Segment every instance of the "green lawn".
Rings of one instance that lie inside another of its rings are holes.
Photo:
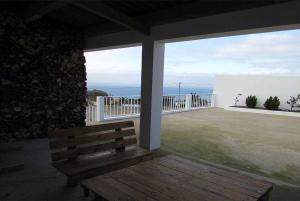
[[[278,179],[288,183],[300,185],[300,118],[256,114],[235,112],[231,112],[220,109],[207,109],[197,111],[180,113],[163,116],[162,124],[161,145],[162,150],[195,159],[203,160],[227,166]]]
[[[285,182],[291,184],[300,186],[300,118],[286,117],[234,112],[225,111],[221,109],[210,109],[167,115],[163,115],[161,138],[161,151],[171,153],[200,162],[208,162],[245,171]],[[300,188],[275,185],[272,193],[271,200],[278,201],[296,201],[300,200]]]
[[[230,156],[230,151],[226,147],[222,147],[217,141],[222,141],[222,138],[217,134],[221,132],[217,128],[204,125],[195,125],[188,128],[181,128],[185,130],[182,130],[180,128],[174,129],[174,127],[163,126],[161,143],[161,149],[170,152],[185,156],[189,158],[205,160],[215,163],[224,165],[257,173],[257,172],[261,173],[259,166],[256,165],[246,160],[240,160]]]

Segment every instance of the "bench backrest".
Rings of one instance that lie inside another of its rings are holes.
[[[125,151],[125,146],[132,145],[137,143],[136,135],[133,121],[125,121],[123,122],[117,122],[105,124],[91,126],[76,128],[60,129],[56,129],[50,133],[50,146],[52,161],[56,162],[64,160],[72,160],[76,159],[79,155],[83,155],[95,153],[106,152],[111,150],[115,150],[119,152]]]

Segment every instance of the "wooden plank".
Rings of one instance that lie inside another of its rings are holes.
[[[158,163],[169,168],[171,168],[180,171],[184,173],[210,182],[214,184],[222,187],[231,189],[233,191],[245,194],[246,195],[257,198],[261,196],[266,190],[246,183],[248,182],[246,181],[241,181],[234,179],[236,177],[225,177],[221,175],[217,175],[209,171],[209,169],[203,169],[203,167],[196,166],[196,167],[192,165],[187,165],[184,163],[180,163],[174,160],[171,159],[173,158],[168,158],[168,160],[157,160]]]
[[[131,188],[146,195],[146,196],[156,200],[187,200],[191,201],[195,200],[224,201],[228,200],[235,201],[247,201],[262,200],[268,198],[271,188],[269,183],[251,178],[237,173],[229,172],[209,166],[199,164],[177,157],[171,157],[167,156],[156,160],[146,162],[124,169],[116,171],[100,176],[96,177],[98,181],[94,181],[95,177],[90,179],[96,183],[91,184],[87,181],[86,186],[88,188],[94,188],[93,191],[97,194],[101,195],[108,200],[122,200],[122,197],[115,199],[111,199],[111,195],[102,189],[102,180],[109,180],[109,183],[121,183],[127,186],[116,186],[112,185],[113,188],[118,188],[118,190]],[[132,194],[133,200],[140,200]],[[247,185],[242,185],[244,181]]]
[[[71,184],[76,184],[84,179],[97,176],[100,175],[110,172],[128,167],[146,161],[154,159],[152,153],[148,151],[138,155],[131,155],[126,157],[121,160],[110,161],[109,163],[106,161],[100,161],[100,163],[97,163],[97,161],[93,161],[95,162],[93,165],[89,166],[83,166],[83,168],[79,169],[78,170],[78,166],[76,166],[72,168],[65,169],[61,171],[63,169],[58,168],[58,171],[59,170],[65,174],[68,175],[68,182],[69,180]],[[117,155],[115,156],[119,155],[121,154],[115,154]]]
[[[192,201],[195,200],[226,201],[230,201],[227,198],[204,190],[191,185],[187,184],[187,180],[180,182],[177,177],[176,174],[162,171],[160,168],[155,168],[151,162],[144,162],[148,165],[143,165],[139,164],[119,171],[108,174],[113,178],[118,181],[126,184],[133,188],[143,192],[155,199],[159,200],[170,199],[176,201],[184,200],[188,200]],[[146,186],[151,189],[148,191],[144,190]],[[164,196],[162,199],[162,194]]]
[[[58,138],[52,141],[50,141],[50,149],[57,149],[66,147],[71,146],[73,146],[85,144],[97,141],[101,142],[102,141],[110,140],[122,137],[125,137],[135,135],[135,129],[130,129],[126,130],[112,132],[102,133],[96,133],[92,135],[82,136],[76,138],[70,139]]]
[[[127,179],[120,178],[116,179],[117,175],[124,173],[124,169],[121,170],[116,171],[115,170],[113,175],[109,173],[102,176],[100,176],[85,180],[82,183],[86,188],[91,189],[95,193],[102,196],[106,197],[108,196],[105,196],[106,192],[98,191],[98,189],[101,189],[102,184],[101,182],[103,178],[111,178],[118,182],[123,184],[137,191],[141,192],[152,199],[162,201],[174,201],[174,199],[168,196],[164,193],[161,193],[161,191],[154,189],[150,186],[146,185],[146,181],[145,183],[139,181],[134,178],[130,178],[130,175],[126,172],[125,173],[126,176],[128,176]],[[92,180],[95,183],[91,183]],[[97,188],[94,188],[96,184]],[[142,191],[139,189],[143,189]],[[118,200],[113,200],[116,201]]]
[[[149,154],[141,156],[125,159],[127,160],[119,161],[117,162],[119,163],[111,164],[107,165],[107,166],[90,169],[90,170],[78,173],[79,174],[69,176],[69,177],[73,182],[77,183],[83,180],[84,179],[94,177],[108,173],[114,171],[132,166],[145,161],[151,160],[153,159],[153,155]]]
[[[77,149],[72,150],[68,150],[56,152],[51,154],[53,162],[54,161],[63,160],[69,158],[73,158],[79,155],[83,155],[100,152],[107,151],[113,149],[119,148],[125,146],[132,145],[137,143],[137,139],[135,138],[131,138],[133,139],[125,139],[121,141],[112,142],[101,144],[85,147],[75,148]]]
[[[218,195],[227,199],[234,201],[239,201],[241,200],[246,201],[250,201],[257,200],[257,197],[248,195],[234,190],[234,189],[229,186],[225,186],[219,185],[215,183],[197,176],[196,174],[187,174],[181,171],[176,170],[172,168],[170,168],[166,166],[162,166],[158,163],[155,162],[157,161],[153,161],[150,166],[147,164],[141,164],[140,166],[148,169],[147,170],[147,171],[152,170],[150,171],[155,171],[158,169],[165,174],[172,175],[172,178],[176,179],[179,183],[181,183],[185,185],[189,188],[192,186],[203,190],[213,194]],[[135,169],[138,173],[142,173],[141,169],[137,170]]]
[[[132,121],[124,121],[122,122],[117,122],[105,124],[89,126],[85,127],[81,127],[64,129],[56,129],[50,133],[50,137],[53,138],[65,137],[70,136],[80,136],[85,134],[99,132],[103,131],[114,130],[118,128],[125,128],[134,127],[134,122]]]
[[[209,166],[198,163],[193,162],[189,160],[176,156],[172,155],[170,155],[166,157],[161,157],[160,160],[169,160],[167,161],[173,160],[180,163],[184,164],[186,167],[190,168],[190,171],[194,171],[198,168],[199,169],[206,170],[216,175],[223,176],[231,179],[234,178],[234,181],[238,181],[241,184],[246,184],[253,187],[259,192],[265,191],[266,190],[273,186],[268,182],[252,178],[248,176],[226,170],[226,171],[220,168],[212,167],[214,166]]]
[[[135,158],[144,157],[148,156],[148,155],[153,157],[152,153],[147,150],[138,148],[133,150],[127,151],[123,153],[113,154],[108,155],[94,158],[88,158],[84,160],[71,161],[65,161],[57,163],[52,164],[65,174],[68,175],[72,175],[89,170],[98,168],[108,166],[112,164],[118,166],[118,163],[122,163],[120,162],[125,161]]]
[[[213,200],[217,199],[226,200],[239,201],[237,200],[251,201],[256,200],[252,197],[235,192],[220,186],[218,186],[205,180],[200,179],[196,177],[168,168],[155,163],[151,163],[151,166],[147,168],[148,169],[143,171],[146,172],[155,172],[159,169],[159,172],[169,176],[173,179],[179,184],[185,185],[184,186],[188,189],[193,189],[191,188],[197,189],[202,192],[206,192],[204,195],[205,198],[213,198]],[[141,168],[132,170],[138,173],[142,174],[142,168],[146,168],[145,164],[141,164]],[[213,197],[217,195],[217,198]]]
[[[92,180],[89,181],[89,186],[93,186],[95,188],[91,188],[92,191],[96,191],[98,192],[96,196],[95,197],[101,196],[102,199],[99,200],[116,200],[114,201],[123,200],[128,200],[137,201],[137,200],[130,196],[128,193],[124,192],[121,190],[123,186],[121,186],[117,184],[114,184],[117,186],[113,186],[111,181],[108,179],[104,180],[104,179],[100,182],[102,183],[101,188],[96,188],[98,187],[97,183],[99,182],[96,177],[96,179]],[[105,191],[105,195],[104,193]],[[96,198],[95,200],[97,200]],[[119,188],[116,188],[117,187]]]
[[[155,201],[154,199],[148,196],[142,192],[136,190],[128,186],[109,177],[102,178],[100,179],[96,177],[95,179],[89,180],[84,181],[84,185],[90,186],[90,190],[98,195],[106,195],[102,197],[107,200],[113,200],[115,201],[129,199],[127,200],[148,201]],[[101,188],[97,183],[102,183]],[[105,186],[103,189],[102,185]]]
[[[118,148],[117,147],[116,152],[124,152],[125,150],[125,145],[124,147]],[[116,138],[115,141],[121,141],[125,138],[122,137],[118,137],[120,138]],[[114,131],[118,132],[122,132],[120,131],[123,129],[119,128]]]

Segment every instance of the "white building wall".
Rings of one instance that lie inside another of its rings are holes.
[[[262,107],[266,99],[270,96],[278,96],[281,103],[280,108],[284,109],[290,108],[286,102],[290,96],[297,96],[300,92],[300,76],[286,76],[264,75],[217,75],[215,79],[214,87],[215,99],[215,106],[223,108],[234,105],[234,100],[238,93],[241,93],[240,102],[237,104],[244,107],[245,105],[246,96],[253,95],[257,96],[258,100],[257,107]]]

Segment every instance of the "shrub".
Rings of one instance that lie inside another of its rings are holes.
[[[108,93],[104,91],[100,90],[99,90],[94,89],[92,90],[87,91],[87,99],[89,103],[94,102],[96,102],[96,97],[99,96],[108,96]]]
[[[264,107],[270,110],[278,110],[280,103],[280,101],[276,95],[274,98],[271,96],[265,101],[264,106]]]
[[[234,100],[234,105],[237,106],[237,105],[240,100],[238,99],[243,95],[240,93],[238,93]]]
[[[296,105],[296,104],[299,99],[299,96],[298,98],[291,96],[290,97],[290,98],[287,102],[288,105],[289,103],[290,107],[290,111],[293,111],[293,109]]]
[[[251,96],[251,95],[246,98],[246,103],[247,107],[251,108],[255,108],[255,107],[257,104],[257,97],[255,96]]]

